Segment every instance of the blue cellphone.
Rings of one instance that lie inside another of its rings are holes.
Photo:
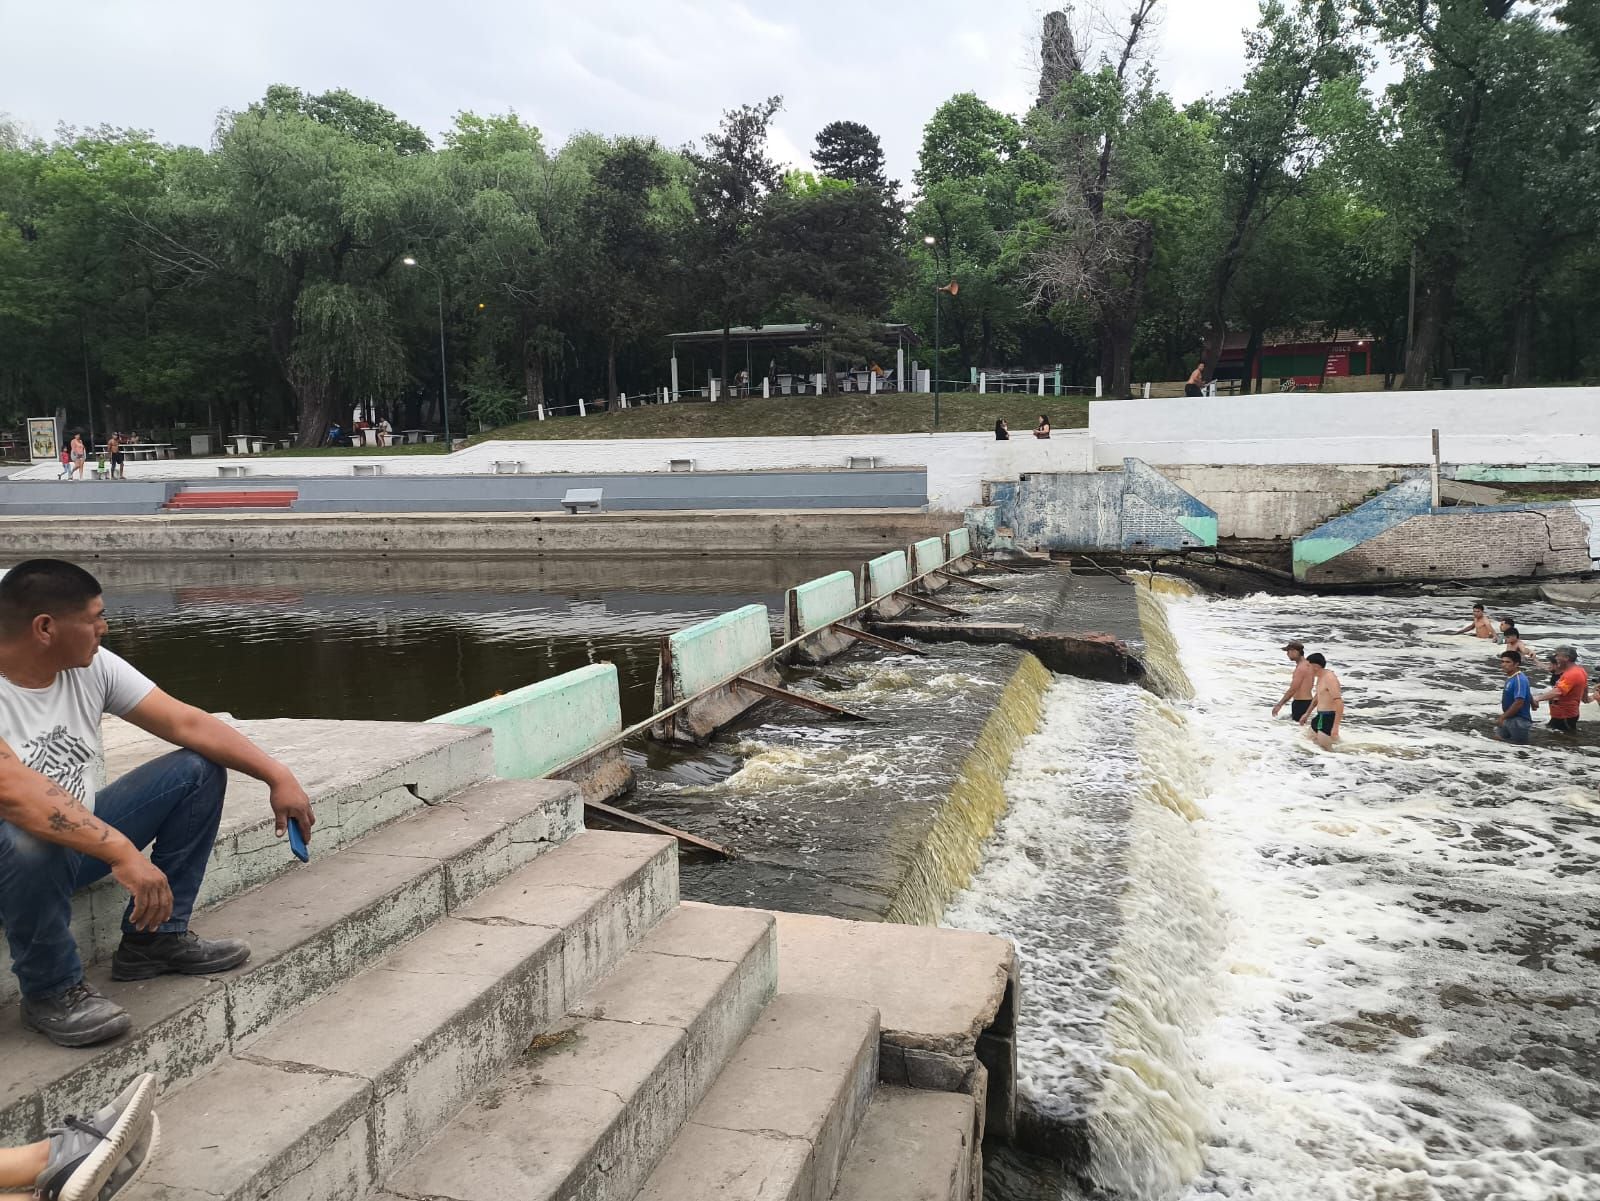
[[[290,848],[293,855],[302,862],[309,862],[309,849],[297,820],[291,817],[288,822],[288,836]]]

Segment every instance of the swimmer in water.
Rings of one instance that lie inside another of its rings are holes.
[[[1534,647],[1523,639],[1515,625],[1508,622],[1502,622],[1501,629],[1506,651],[1516,651],[1519,655],[1519,662],[1526,667],[1540,665]]]
[[[1449,631],[1453,634],[1471,634],[1483,639],[1494,639],[1496,635],[1494,627],[1487,615],[1483,604],[1479,602],[1473,606],[1473,616],[1472,621],[1462,627]]]
[[[1309,735],[1325,750],[1330,749],[1339,736],[1342,726],[1344,710],[1341,685],[1336,674],[1327,668],[1325,657],[1318,652],[1306,657],[1306,662],[1312,666],[1313,680],[1312,705],[1300,720],[1302,725],[1309,724]]]
[[[1271,709],[1271,715],[1276,719],[1285,703],[1291,703],[1291,716],[1298,723],[1310,708],[1313,689],[1313,674],[1311,666],[1305,659],[1303,644],[1297,641],[1291,641],[1282,648],[1294,667],[1289,685],[1282,697]]]

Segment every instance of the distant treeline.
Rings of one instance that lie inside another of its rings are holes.
[[[356,404],[370,402],[402,421],[438,420],[440,307],[453,413],[497,425],[535,404],[649,391],[666,381],[667,331],[802,321],[817,323],[828,341],[792,356],[812,372],[893,356],[875,342],[879,320],[910,322],[930,362],[937,296],[945,378],[979,367],[1064,363],[1069,383],[1104,377],[1110,395],[1217,362],[1229,334],[1257,348],[1270,333],[1345,326],[1377,337],[1394,383],[1418,387],[1453,365],[1515,383],[1600,377],[1600,4],[1575,0],[1264,0],[1238,88],[1180,108],[1163,89],[1149,61],[1162,0],[1126,0],[1081,29],[1063,12],[1044,18],[1038,104],[1019,119],[961,93],[932,114],[912,181],[887,180],[878,136],[858,122],[834,121],[817,134],[813,172],[782,172],[767,153],[778,97],[733,110],[697,145],[671,149],[648,137],[575,136],[556,149],[518,116],[462,113],[438,145],[385,107],[342,90],[313,96],[283,85],[221,120],[211,148],[173,147],[110,125],[35,142],[0,120],[0,421],[58,412],[106,430],[205,422],[263,431],[293,428],[310,443]],[[723,351],[699,366],[728,380],[746,365]],[[1379,62],[1397,81],[1376,92],[1369,81]]]

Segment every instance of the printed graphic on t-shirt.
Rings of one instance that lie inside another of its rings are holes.
[[[45,733],[22,743],[20,750],[24,764],[48,778],[68,792],[81,803],[87,800],[86,773],[94,757],[94,749],[85,741],[71,734],[64,725],[59,725]]]

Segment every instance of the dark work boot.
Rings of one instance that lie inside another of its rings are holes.
[[[131,1019],[126,1011],[85,983],[80,982],[58,993],[47,997],[25,998],[20,1002],[23,1026],[44,1034],[58,1045],[69,1047],[85,1047],[105,1042],[125,1034],[131,1028]]]
[[[228,971],[244,963],[250,956],[249,945],[240,939],[202,939],[191,931],[149,934],[125,934],[112,960],[112,977],[119,981],[146,980],[162,974],[206,975]]]

